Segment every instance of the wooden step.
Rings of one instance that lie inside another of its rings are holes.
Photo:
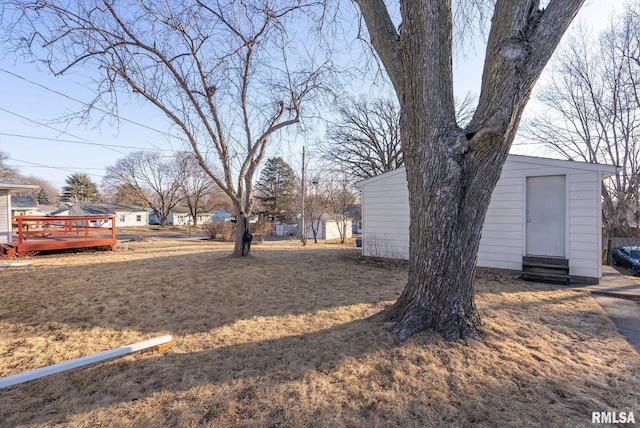
[[[539,282],[552,283],[566,285],[570,285],[570,276],[568,275],[547,273],[526,271],[522,275],[522,279],[527,280]]]
[[[569,260],[565,258],[561,257],[539,256],[523,256],[523,263],[539,264],[543,264],[557,266],[562,266],[569,267]]]
[[[557,257],[531,256],[523,256],[522,269],[523,273],[522,278],[528,280],[551,283],[556,283],[566,285],[570,284],[569,265],[568,259]]]

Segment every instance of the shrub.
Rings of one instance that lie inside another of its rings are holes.
[[[250,230],[253,236],[253,242],[258,243],[263,242],[265,238],[271,235],[273,230],[273,222],[265,220],[261,220],[257,222],[250,225]]]
[[[235,223],[229,222],[211,222],[204,225],[205,232],[211,240],[219,239],[222,241],[228,242],[233,240],[235,229]]]

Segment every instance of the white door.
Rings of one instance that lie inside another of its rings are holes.
[[[526,255],[565,257],[566,206],[566,176],[555,176],[529,177],[526,180]]]

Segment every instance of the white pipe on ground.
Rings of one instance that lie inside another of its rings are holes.
[[[10,263],[0,263],[0,267],[14,267],[27,266],[32,264],[29,262],[14,262]]]
[[[166,335],[160,337],[124,346],[114,349],[51,365],[25,372],[5,377],[0,379],[0,389],[43,377],[69,370],[87,365],[96,363],[123,356],[135,352],[167,343],[172,342],[172,336]]]

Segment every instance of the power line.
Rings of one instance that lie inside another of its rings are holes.
[[[44,137],[16,134],[10,133],[0,132],[0,135],[20,138],[42,140],[60,142],[77,144],[101,146],[107,148],[112,148],[133,149],[137,150],[160,151],[164,151],[174,153],[174,151],[169,149],[164,149],[143,147],[127,146],[106,144],[100,143],[96,143],[88,141],[78,141],[61,139]]]
[[[75,173],[79,170],[89,170],[102,169],[100,168],[89,168],[83,167],[79,168],[67,167],[57,167],[26,161],[18,159],[11,157],[9,157],[12,161],[24,163],[30,166],[59,170],[67,172]],[[91,175],[97,177],[102,177],[102,175],[90,173],[87,173],[87,175]]]
[[[61,92],[57,91],[39,83],[33,81],[15,73],[0,67],[0,71],[13,76],[26,82],[68,99],[81,104],[85,105],[87,104],[83,101],[75,98]],[[118,115],[117,117],[121,120],[156,132],[170,137],[179,138],[173,135],[163,131],[161,131],[149,126],[129,119]],[[113,117],[113,113],[95,106],[92,107],[92,108]]]
[[[96,145],[101,146],[118,153],[123,154],[127,154],[119,150],[107,146],[103,144],[90,142],[90,141],[67,132],[53,127],[49,125],[43,124],[35,120],[14,112],[5,109],[0,106],[0,111],[3,111],[9,114],[20,118],[44,127],[48,128],[60,133],[68,135],[79,140],[85,141],[87,145],[88,144]]]

